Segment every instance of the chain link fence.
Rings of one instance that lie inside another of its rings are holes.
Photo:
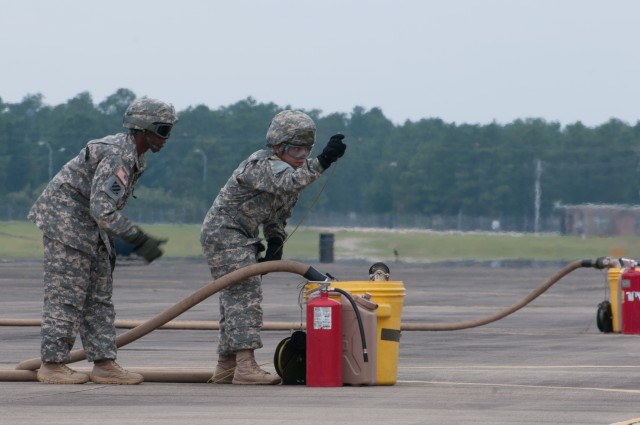
[[[323,227],[347,227],[405,229],[425,229],[441,231],[484,231],[529,233],[534,231],[533,219],[529,217],[473,217],[460,214],[452,216],[446,215],[377,214],[346,213],[332,212],[321,212],[313,211],[305,216],[306,212],[296,210],[288,222],[289,226],[296,226],[304,219],[301,225]],[[206,214],[208,207],[197,208],[164,208],[126,207],[122,212],[134,222],[144,223],[201,224]],[[0,206],[0,221],[22,221],[27,220],[27,215],[31,205],[25,205],[12,204]],[[541,217],[538,231],[546,233],[559,233],[561,229],[561,221],[560,216]]]

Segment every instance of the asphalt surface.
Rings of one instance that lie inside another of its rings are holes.
[[[596,305],[608,296],[605,272],[592,269],[579,269],[567,276],[526,307],[500,321],[472,329],[440,332],[402,331],[397,381],[393,386],[314,388],[302,386],[249,386],[146,382],[139,386],[81,385],[51,385],[34,382],[0,382],[0,424],[383,424],[586,424],[640,423],[640,341],[637,335],[603,334],[596,328]],[[407,291],[402,312],[402,323],[433,323],[462,321],[486,316],[516,302],[558,271],[560,267],[451,267],[391,263],[391,279],[402,281]],[[114,301],[119,319],[149,319],[211,281],[204,261],[163,259],[149,266],[134,261],[122,262],[115,275]],[[118,362],[125,367],[204,369],[214,370],[217,331],[192,330],[158,330],[120,349]],[[0,319],[39,319],[42,300],[42,267],[39,261],[0,261]],[[263,277],[265,321],[299,321],[298,290],[302,277],[277,272]],[[0,371],[11,370],[22,361],[39,356],[39,327],[1,326],[0,331]],[[368,262],[338,262],[310,265],[341,280],[368,280]],[[278,343],[290,333],[286,331],[264,331],[264,348],[256,352],[257,360],[273,373],[273,353]],[[182,320],[218,320],[216,294],[178,318]],[[88,368],[90,364],[80,361],[73,367]]]

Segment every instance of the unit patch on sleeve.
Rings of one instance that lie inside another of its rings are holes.
[[[117,174],[112,176],[105,182],[104,191],[109,197],[116,201],[123,197],[126,192],[126,187],[121,181],[120,177]]]

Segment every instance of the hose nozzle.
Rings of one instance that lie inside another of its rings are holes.
[[[587,268],[606,269],[611,268],[620,267],[620,263],[619,260],[611,257],[599,257],[595,260],[587,259],[581,261],[581,266]]]

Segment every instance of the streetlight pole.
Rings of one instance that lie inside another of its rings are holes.
[[[534,233],[537,234],[540,229],[540,211],[541,185],[542,167],[542,163],[540,159],[536,159],[535,172],[534,195]]]
[[[48,149],[49,154],[48,157],[48,167],[49,181],[52,180],[53,174],[53,150],[49,143],[45,141],[41,140],[37,142],[39,146],[46,146]]]
[[[207,157],[205,153],[205,152],[198,148],[194,150],[196,151],[194,152],[201,154],[201,155],[203,159],[203,168],[202,179],[203,185],[206,184],[207,163]]]

